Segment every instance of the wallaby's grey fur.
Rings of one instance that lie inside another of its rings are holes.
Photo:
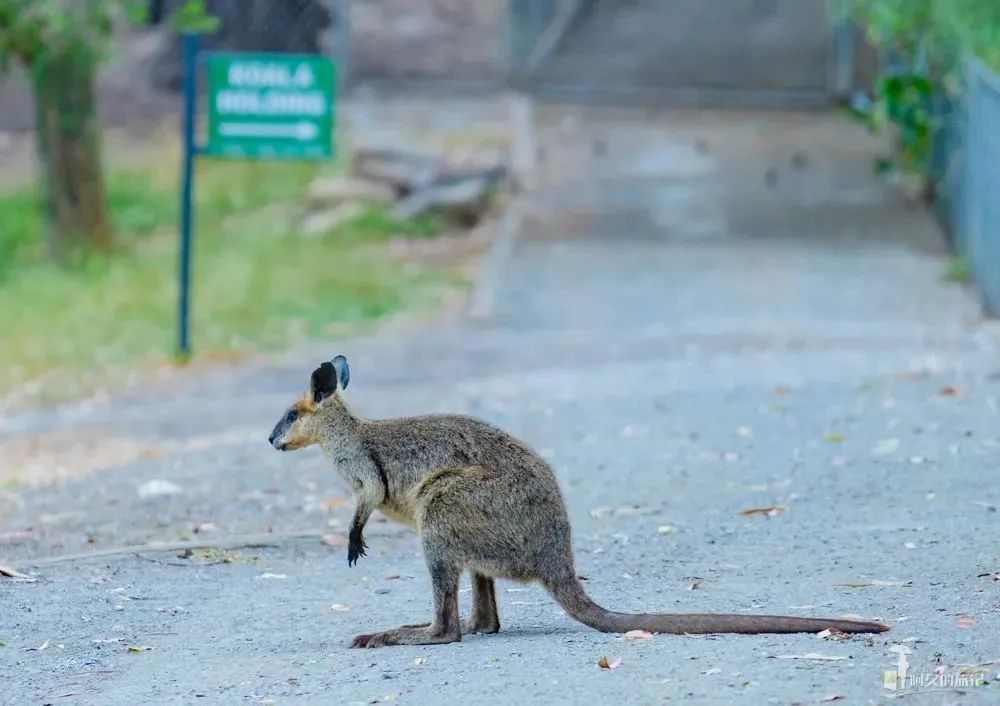
[[[353,566],[365,553],[363,529],[374,509],[417,530],[433,582],[435,613],[433,622],[354,637],[352,647],[446,643],[460,640],[462,633],[499,631],[494,578],[541,582],[573,618],[600,631],[619,633],[639,629],[659,633],[778,633],[817,632],[830,628],[850,633],[874,633],[890,629],[885,624],[850,620],[728,614],[626,614],[606,610],[589,599],[576,575],[571,547],[571,532],[562,496],[552,469],[541,457],[517,439],[486,422],[460,415],[438,415],[385,420],[365,420],[353,414],[341,395],[350,380],[346,358],[339,356],[313,371],[309,392],[293,404],[274,428],[269,442],[282,452],[317,444],[353,489],[357,503],[349,534],[348,563]],[[460,625],[458,607],[459,577],[467,569],[473,576],[473,613]]]

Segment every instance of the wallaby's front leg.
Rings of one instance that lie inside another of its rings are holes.
[[[372,497],[372,493],[366,491],[365,486],[361,486],[356,493],[357,506],[349,529],[348,562],[349,566],[356,565],[359,558],[366,555],[365,550],[367,546],[363,538],[363,530],[377,504],[377,499]]]

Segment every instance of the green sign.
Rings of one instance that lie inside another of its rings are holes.
[[[208,134],[205,152],[221,156],[320,159],[332,156],[333,111],[335,80],[334,67],[328,59],[317,55],[211,53],[208,57]]]

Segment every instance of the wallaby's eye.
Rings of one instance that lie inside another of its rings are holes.
[[[286,423],[289,424],[293,423],[298,417],[298,413],[294,410],[289,410],[286,416]]]

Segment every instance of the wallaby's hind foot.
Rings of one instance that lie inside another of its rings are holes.
[[[428,560],[434,593],[435,613],[435,621],[428,626],[405,625],[396,629],[370,634],[357,635],[352,642],[352,648],[369,648],[400,645],[423,645],[456,642],[461,640],[461,628],[458,610],[458,590],[460,569],[443,561],[435,560],[428,556]]]
[[[396,629],[370,634],[357,635],[352,642],[351,648],[369,648],[400,645],[418,645],[441,644],[460,641],[461,635],[457,628],[450,632],[439,633],[433,626],[427,627],[415,627],[403,626]]]

